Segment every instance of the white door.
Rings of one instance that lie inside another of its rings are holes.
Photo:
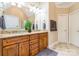
[[[70,14],[70,20],[69,18],[70,22],[70,39],[71,43],[79,47],[79,11],[78,10]]]
[[[67,43],[68,39],[68,14],[62,14],[64,15],[59,15],[58,17],[58,21],[57,25],[58,29],[58,41],[60,42]]]

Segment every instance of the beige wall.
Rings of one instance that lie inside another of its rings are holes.
[[[56,8],[57,11],[55,12],[58,14],[67,14],[72,12],[78,9],[79,9],[79,2],[75,2],[73,5],[67,8]]]
[[[72,12],[78,9],[79,9],[79,2],[77,2],[74,4],[70,7],[69,6],[70,11],[68,12]]]
[[[56,6],[56,13],[59,14],[68,14],[69,13],[69,9],[67,8],[57,8]]]
[[[55,3],[51,2],[49,4],[49,19],[51,20],[55,20],[56,22],[56,8]]]
[[[59,14],[67,14],[76,10],[79,9],[79,2],[75,2],[73,5],[67,8],[57,8],[56,6],[56,13]]]
[[[53,20],[57,21],[57,19],[56,8],[55,3],[51,2],[49,4],[49,20]],[[53,43],[57,41],[58,37],[57,35],[57,31],[50,31],[49,34],[49,46],[52,46]]]

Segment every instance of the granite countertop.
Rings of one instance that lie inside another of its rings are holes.
[[[5,34],[0,34],[0,39],[5,38],[13,37],[17,36],[28,35],[38,33],[49,32],[47,31],[34,31],[32,32],[28,33],[30,32],[26,32],[14,33],[7,33],[9,34],[5,33],[7,34],[3,33]]]

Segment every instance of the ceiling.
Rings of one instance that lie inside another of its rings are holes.
[[[67,8],[73,5],[75,3],[73,2],[56,2],[55,5],[56,3],[56,7],[63,8]]]

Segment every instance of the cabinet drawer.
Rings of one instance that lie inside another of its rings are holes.
[[[38,34],[32,34],[34,35],[30,35],[30,40],[34,39],[38,39]]]
[[[8,38],[3,40],[3,46],[14,44],[18,42],[19,38],[17,37],[15,38]]]
[[[17,43],[27,41],[29,40],[29,36],[24,36],[22,37],[16,37],[8,38],[3,40],[3,46],[7,46],[8,45]]]
[[[30,44],[33,44],[38,43],[38,39],[33,39],[35,40],[30,40]]]
[[[48,36],[48,33],[41,33],[40,35],[43,37]]]
[[[38,43],[31,45],[30,46],[30,50],[32,50],[38,48]]]
[[[32,56],[36,55],[39,51],[38,47],[37,49],[36,47],[35,49],[30,51],[30,55]]]
[[[29,41],[29,36],[23,36],[19,37],[18,43],[19,42]]]

